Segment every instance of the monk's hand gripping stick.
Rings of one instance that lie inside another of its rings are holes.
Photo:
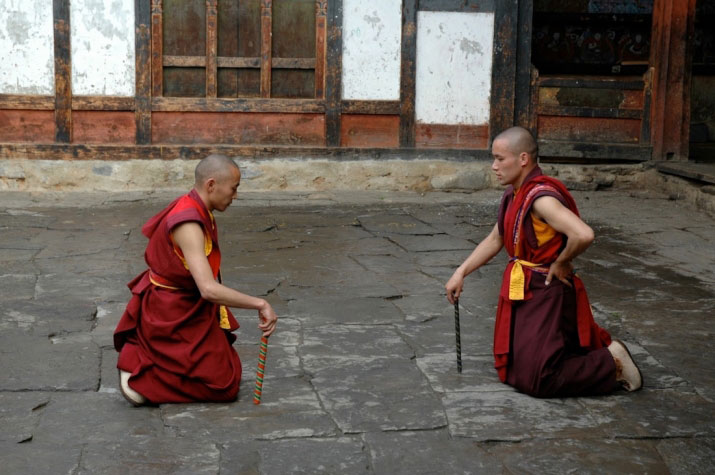
[[[253,402],[257,405],[260,404],[261,397],[264,378],[266,357],[267,353],[267,349],[268,341],[267,337],[263,336],[260,342],[258,364],[254,394]]]
[[[461,344],[460,328],[459,315],[459,302],[457,297],[454,300],[455,324],[456,348],[457,362],[457,366],[458,374],[462,372]]]

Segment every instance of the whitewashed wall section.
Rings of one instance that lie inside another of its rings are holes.
[[[417,23],[416,96],[415,101],[416,121],[428,124],[459,124],[476,125],[489,123],[493,44],[494,13],[426,12],[418,12]]]
[[[0,11],[0,93],[9,94],[31,94],[54,95],[54,43],[52,2],[47,0],[2,0]]]
[[[72,0],[70,13],[72,62],[72,91],[74,95],[96,95],[133,96],[135,92],[135,63],[134,0]]]
[[[357,100],[398,100],[400,96],[400,65],[402,0],[343,0],[343,47],[342,70],[342,98]]]

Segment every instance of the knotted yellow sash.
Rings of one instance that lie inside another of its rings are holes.
[[[513,265],[510,273],[509,290],[509,299],[513,301],[518,300],[524,300],[525,277],[524,266],[531,268],[543,268],[541,264],[533,263],[516,258],[513,261]]]

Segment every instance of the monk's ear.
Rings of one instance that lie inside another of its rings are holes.
[[[215,189],[217,185],[216,181],[214,178],[210,178],[206,180],[205,185],[207,191],[212,193]]]
[[[519,163],[521,167],[524,167],[528,165],[530,161],[530,155],[525,152],[521,152],[519,156]]]

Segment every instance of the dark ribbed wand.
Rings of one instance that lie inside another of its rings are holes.
[[[460,326],[459,317],[459,302],[457,297],[454,300],[455,328],[456,344],[457,363],[457,367],[458,373],[462,372],[461,346]]]

